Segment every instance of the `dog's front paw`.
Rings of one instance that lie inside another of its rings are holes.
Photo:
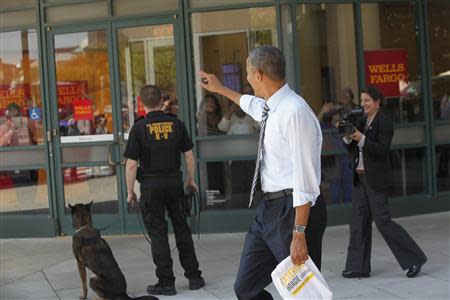
[[[79,299],[83,299],[81,300],[87,299],[87,294],[83,294],[79,296]]]

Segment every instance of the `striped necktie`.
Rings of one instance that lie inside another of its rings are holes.
[[[258,146],[258,150],[256,164],[252,183],[250,196],[249,203],[249,208],[251,205],[253,200],[254,194],[256,188],[256,184],[258,180],[260,167],[262,159],[263,147],[263,143],[265,132],[265,128],[266,122],[268,115],[269,108],[266,103],[264,104],[262,116],[260,133]]]

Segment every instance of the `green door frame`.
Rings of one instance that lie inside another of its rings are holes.
[[[54,151],[53,159],[55,168],[54,169],[55,175],[52,184],[55,184],[56,196],[57,201],[54,202],[59,226],[59,235],[65,235],[73,232],[71,219],[69,214],[65,212],[64,189],[64,184],[62,168],[68,167],[91,166],[89,167],[97,166],[110,165],[109,161],[88,162],[76,163],[62,163],[62,149],[73,147],[106,146],[110,147],[112,160],[116,166],[116,183],[119,192],[120,190],[120,178],[122,174],[117,166],[121,162],[118,158],[118,133],[117,118],[118,114],[116,110],[117,106],[116,99],[114,92],[114,72],[112,64],[113,58],[111,43],[111,25],[107,23],[102,24],[95,24],[76,26],[65,25],[52,27],[47,30],[47,39],[49,86],[49,90],[51,105],[50,119],[53,145]],[[109,141],[82,143],[72,143],[68,145],[62,144],[59,137],[58,112],[56,82],[56,69],[55,60],[54,37],[59,34],[67,34],[95,30],[104,30],[107,36],[108,54],[111,99],[113,122],[113,140]],[[119,233],[123,232],[123,206],[120,197],[118,197],[118,210],[117,214],[95,214],[93,218],[95,227],[102,227],[109,226],[104,233]]]
[[[130,28],[147,26],[168,25],[172,25],[173,27],[176,68],[176,90],[178,99],[183,99],[187,92],[187,87],[185,79],[184,81],[185,68],[182,63],[184,50],[182,36],[179,31],[178,17],[176,14],[171,17],[167,17],[143,18],[112,22],[111,25],[113,57],[114,81],[114,94],[116,97],[115,101],[118,105],[116,112],[121,111],[121,87],[120,80],[119,59],[118,30],[126,28]],[[119,182],[119,198],[123,199],[124,232],[129,233],[135,233],[139,232],[140,228],[136,214],[132,212],[128,213],[126,200],[127,196],[125,173],[125,166],[121,165],[117,168],[120,175]],[[122,119],[120,114],[117,118],[117,125],[119,129],[120,146],[119,150],[120,156],[124,152],[126,144],[124,138]],[[180,101],[180,110],[179,115],[181,119],[188,120],[188,113],[186,109],[187,104],[186,101]]]

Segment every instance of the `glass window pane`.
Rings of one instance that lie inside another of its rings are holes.
[[[117,184],[114,166],[94,166],[92,167],[81,167],[63,168],[65,208],[66,214],[70,214],[69,204],[74,205],[78,203],[86,204],[92,201],[94,201],[92,208],[93,213],[118,213],[118,199]]]
[[[150,1],[134,0],[114,0],[113,5],[113,13],[115,16],[136,15],[141,15],[147,13],[154,13],[174,10],[178,9],[179,0],[154,0]]]
[[[408,2],[400,2],[398,3],[384,3],[362,4],[363,39],[365,54],[366,84],[377,86],[385,96],[385,109],[394,122],[401,123],[423,121],[422,83],[421,82],[422,74],[418,63],[420,56],[417,49],[416,18],[415,4]]]
[[[321,188],[321,193],[325,201],[329,204],[351,203],[352,199],[353,179],[353,171],[351,167],[351,159],[350,154],[344,153],[339,155],[323,155],[321,158],[322,177]]]
[[[432,91],[432,97],[434,109],[434,118],[437,120],[450,120],[450,54],[449,50],[450,40],[450,1],[427,1],[428,5],[428,18],[427,16],[431,53]]]
[[[3,0],[1,1],[0,10],[15,9],[20,9],[24,7],[32,7],[36,6],[37,2],[36,0]]]
[[[49,203],[47,185],[47,175],[45,169],[39,169],[35,170],[22,170],[0,171],[0,217],[7,215],[12,215],[49,214]]]
[[[213,1],[209,0],[190,0],[190,7],[192,8],[209,7],[225,5],[232,5],[250,3],[266,2],[270,2],[270,0],[244,0],[246,1],[238,0],[217,0]]]
[[[108,10],[106,1],[98,1],[91,3],[85,3],[73,5],[66,5],[51,7],[46,7],[46,22],[51,23],[63,22],[83,20],[100,18],[108,16]]]
[[[391,150],[390,157],[393,170],[393,191],[390,196],[405,196],[415,194],[426,193],[426,181],[425,151],[422,149],[402,149],[398,150]]]
[[[0,13],[1,26],[4,27],[8,27],[21,26],[30,25],[34,27],[34,26],[36,22],[36,10],[32,9],[30,10],[26,10],[10,12]]]
[[[214,162],[200,163],[200,169],[201,175],[200,182],[202,190],[203,207],[209,210],[220,209],[239,209],[248,208],[249,195],[255,166],[255,161],[246,161],[234,160],[236,161]],[[257,193],[260,193],[260,187],[257,186]],[[255,198],[260,197],[256,194]]]
[[[0,152],[0,169],[8,169],[8,167],[18,167],[20,166],[25,167],[31,165],[40,165],[45,163],[47,159],[47,154],[43,147],[41,149],[37,149],[26,151],[8,151]]]
[[[38,52],[37,38],[37,34],[36,30],[4,32],[0,33],[0,147],[17,146],[26,146],[44,143],[43,125],[42,102],[40,91],[40,76]]]
[[[449,174],[450,166],[450,145],[442,145],[436,147],[436,155],[437,177],[437,190],[440,192],[446,191],[450,191],[450,172]]]
[[[302,4],[297,7],[297,29],[299,40],[298,54],[301,71],[301,94],[317,114],[323,128],[333,128],[335,123],[340,117],[342,111],[350,111],[360,99],[357,94],[358,84],[355,43],[353,7],[351,4],[328,4],[316,5]]]
[[[221,81],[229,88],[249,94],[254,93],[246,79],[246,61],[249,51],[260,45],[266,44],[277,45],[276,24],[276,12],[274,7],[268,7],[198,13],[192,14],[192,26],[193,34],[195,74],[200,70],[216,74]],[[196,89],[197,135],[254,134],[258,132],[258,126],[227,99],[221,96],[209,94],[199,87],[198,76],[196,76],[197,91]]]
[[[141,88],[148,84],[156,85],[161,89],[168,111],[175,114],[178,114],[178,103],[176,91],[176,64],[174,40],[173,29],[173,25],[159,25],[153,26],[137,27],[118,29],[119,56],[119,63],[121,84],[123,129],[125,133],[128,133],[136,117],[142,115],[146,115],[144,109],[140,102],[139,93]]]
[[[89,136],[101,135],[111,137],[107,134],[112,132],[112,112],[110,88],[109,67],[106,31],[90,31],[84,32],[54,35],[55,47],[55,58],[56,68],[59,124],[61,136],[75,136],[76,141],[82,141]],[[73,141],[62,138],[62,142]]]

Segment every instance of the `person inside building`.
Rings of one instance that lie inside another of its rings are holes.
[[[196,290],[205,286],[205,282],[201,274],[193,243],[191,231],[187,223],[184,207],[184,194],[180,159],[183,152],[186,162],[186,181],[185,188],[194,192],[199,192],[194,180],[195,172],[195,160],[193,152],[193,145],[184,123],[175,116],[162,111],[163,102],[159,88],[153,85],[148,85],[142,88],[140,95],[146,113],[146,117],[138,119],[130,130],[128,143],[124,155],[127,159],[126,166],[126,179],[128,196],[127,202],[135,206],[137,200],[134,188],[138,165],[141,170],[140,181],[141,196],[139,202],[143,219],[151,240],[151,251],[156,268],[157,284],[147,286],[147,293],[154,295],[176,295],[175,278],[172,266],[172,261],[168,239],[168,227],[165,219],[166,209],[172,223],[181,264],[185,271],[184,275],[189,281],[189,289]]]
[[[396,258],[403,270],[407,270],[407,278],[415,277],[420,273],[422,265],[426,262],[427,258],[418,245],[402,227],[391,219],[388,203],[388,191],[392,183],[392,173],[389,156],[389,152],[393,135],[393,122],[380,110],[383,100],[383,95],[375,86],[370,86],[361,92],[361,102],[365,115],[360,124],[352,134],[342,138],[352,157],[354,174],[354,187],[352,201],[352,217],[350,225],[350,239],[345,268],[341,275],[346,278],[361,278],[370,276],[371,243],[372,221],[373,219],[378,229]]]
[[[223,132],[219,130],[218,125],[221,120],[222,116],[222,110],[218,99],[215,95],[211,94],[204,95],[204,97],[200,105],[198,112],[197,111],[198,129],[199,135],[214,135],[223,134]]]
[[[304,99],[291,90],[286,81],[286,64],[284,56],[280,50],[274,46],[264,45],[251,51],[247,59],[247,79],[255,91],[255,95],[242,95],[224,86],[215,75],[200,71],[203,88],[227,97],[241,107],[244,111],[261,124],[255,172],[250,190],[250,207],[252,203],[257,181],[261,178],[261,185],[264,193],[256,211],[256,217],[254,222],[246,236],[241,256],[239,267],[234,286],[235,293],[239,299],[274,299],[264,288],[272,282],[271,273],[279,262],[290,256],[294,264],[301,265],[308,259],[308,249],[305,236],[310,210],[320,193],[320,160],[322,136],[320,125],[315,115]]]
[[[251,134],[255,134],[257,130],[257,123],[249,116],[237,105],[233,102],[229,102],[228,111],[224,115],[218,125],[219,130],[223,131],[228,135],[236,135]],[[253,95],[253,90],[249,84],[245,84],[240,93],[248,95]]]

